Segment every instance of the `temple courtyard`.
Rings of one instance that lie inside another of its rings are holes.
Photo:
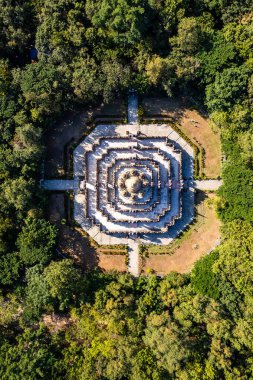
[[[216,191],[222,183],[218,180],[194,180],[194,150],[192,145],[188,142],[168,123],[145,124],[139,121],[138,114],[138,103],[136,94],[130,94],[128,102],[128,123],[99,123],[89,134],[79,141],[73,150],[73,173],[72,178],[64,179],[42,179],[41,184],[47,191],[71,191],[73,195],[73,217],[76,224],[99,246],[119,246],[126,245],[128,249],[127,263],[129,272],[136,276],[140,274],[141,266],[139,247],[145,245],[170,246],[173,242],[187,227],[194,220],[195,212],[194,195],[197,189],[204,191]]]

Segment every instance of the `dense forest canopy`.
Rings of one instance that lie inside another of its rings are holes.
[[[0,281],[1,285],[0,318],[1,333],[0,348],[0,379],[115,379],[245,380],[253,378],[253,226],[253,193],[252,188],[253,142],[253,7],[250,0],[18,0],[0,0]],[[183,95],[193,99],[198,106],[209,112],[211,120],[221,129],[223,155],[227,158],[222,168],[223,185],[219,192],[218,213],[223,222],[222,243],[215,251],[198,262],[190,275],[172,274],[161,279],[151,276],[134,279],[129,275],[109,274],[97,272],[85,273],[69,259],[60,260],[55,251],[57,231],[45,218],[46,196],[38,186],[45,141],[45,133],[63,112],[111,100],[117,96],[126,94],[129,88],[134,88],[140,94],[152,93],[170,97]],[[70,316],[67,329],[52,332],[41,321],[44,313]]]

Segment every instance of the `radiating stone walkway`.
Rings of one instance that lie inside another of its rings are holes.
[[[128,260],[129,258],[128,268],[129,272],[134,276],[138,276],[139,274],[139,246],[137,242],[133,239],[129,239],[128,242]]]
[[[138,124],[138,98],[135,92],[128,95],[128,123],[131,124]]]
[[[206,191],[217,191],[222,184],[222,180],[198,180],[194,181],[194,187],[199,190]]]
[[[52,179],[50,180],[45,180],[41,181],[41,188],[42,186],[45,190],[52,191],[61,191],[74,190],[74,186],[75,182],[74,180],[70,180]]]
[[[61,191],[74,190],[75,186],[75,181],[73,180],[55,179],[51,179],[49,180],[45,180],[41,181],[41,188],[42,186],[45,190],[52,191]],[[198,180],[194,181],[194,188],[199,190],[206,191],[217,191],[222,184],[222,180]]]

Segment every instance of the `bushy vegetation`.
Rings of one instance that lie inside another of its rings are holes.
[[[119,379],[244,380],[253,378],[253,312],[252,301],[253,279],[253,193],[252,189],[253,139],[252,135],[253,71],[252,43],[253,33],[252,0],[56,0],[0,0],[0,273],[1,290],[0,305],[0,379],[103,379],[114,380]],[[167,96],[183,95],[190,97],[209,112],[212,120],[221,130],[223,151],[226,158],[223,168],[223,185],[221,189],[218,211],[223,222],[222,243],[215,252],[200,261],[189,276],[174,274],[159,279],[151,275],[146,278],[133,279],[129,275],[107,274],[96,272],[85,273],[70,260],[60,260],[56,253],[57,229],[45,220],[45,196],[38,185],[44,150],[44,135],[61,113],[67,110],[110,100],[121,94],[125,94],[129,87],[141,93],[159,92]],[[64,316],[69,322],[63,327],[48,329],[43,321],[44,314]],[[38,57],[30,57],[34,45],[38,50]]]

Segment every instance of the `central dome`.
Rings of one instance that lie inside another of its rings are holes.
[[[118,184],[120,194],[125,198],[129,198],[132,200],[141,199],[147,192],[149,188],[149,181],[147,176],[142,172],[133,168],[132,169],[123,171],[119,176],[117,184]]]
[[[137,176],[133,176],[129,178],[125,181],[126,190],[130,193],[137,193],[141,190],[142,186],[142,180]]]

